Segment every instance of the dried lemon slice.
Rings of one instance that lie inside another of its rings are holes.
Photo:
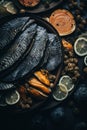
[[[79,56],[83,56],[87,55],[87,39],[83,37],[81,37],[77,39],[74,44],[74,49],[75,53]]]
[[[87,56],[84,57],[84,62],[87,67]]]
[[[53,98],[58,101],[62,101],[67,98],[68,94],[68,92],[66,86],[62,85],[57,84],[59,85],[58,86],[53,93]]]
[[[67,89],[68,93],[69,92],[74,88],[74,85],[72,79],[69,77],[71,76],[65,75],[61,77],[59,81],[59,85],[65,85]]]
[[[14,90],[16,91],[13,91],[6,95],[6,103],[9,105],[13,105],[15,104],[19,101],[20,97],[20,93],[19,95],[18,91]]]

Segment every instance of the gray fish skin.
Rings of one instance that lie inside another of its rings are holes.
[[[56,69],[57,67],[61,62],[62,54],[61,49],[61,45],[60,41],[56,36],[55,34],[48,34],[49,40],[48,46],[47,49],[47,54],[46,52],[45,57],[47,60],[46,59],[47,63],[45,66],[45,69],[49,70],[47,71],[52,71]]]
[[[39,65],[41,60],[43,57],[45,51],[46,45],[48,38],[46,30],[42,27],[38,26],[37,31],[37,32],[33,46],[30,52],[21,64],[10,74],[3,79],[3,80],[7,82],[11,82],[19,79],[24,77],[25,75],[30,74],[30,72],[34,69]]]
[[[21,17],[19,18],[15,18],[15,19],[8,22],[4,24],[0,27],[0,51],[5,47],[9,45],[12,40],[14,39],[18,32],[20,32],[22,28],[23,28],[27,21],[28,21],[29,17]]]
[[[0,90],[5,90],[13,88],[17,87],[13,84],[4,83],[0,82]]]
[[[4,55],[3,54],[1,58],[0,56],[0,71],[1,71],[5,70],[11,66],[17,61],[18,61],[18,59],[25,53],[23,52],[27,52],[26,51],[30,45],[33,38],[36,32],[37,24],[33,24],[25,30],[16,40],[14,43],[7,51]]]

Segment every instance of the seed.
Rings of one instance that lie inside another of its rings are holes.
[[[79,15],[78,14],[76,18],[78,19],[76,20],[81,20],[81,16]]]

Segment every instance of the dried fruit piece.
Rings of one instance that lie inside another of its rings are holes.
[[[48,96],[42,92],[34,88],[30,87],[26,90],[29,92],[29,93],[36,97],[40,99],[41,98],[42,99],[43,98],[47,98]]]
[[[31,78],[28,82],[31,86],[33,86],[37,89],[38,89],[47,94],[49,94],[51,91],[51,89],[46,86],[39,81],[35,78]]]
[[[36,71],[34,74],[41,82],[48,86],[50,86],[50,82],[48,78],[45,74],[42,73],[42,71]]]
[[[62,42],[63,46],[69,50],[72,50],[73,48],[72,44],[68,42],[64,39],[62,39]]]

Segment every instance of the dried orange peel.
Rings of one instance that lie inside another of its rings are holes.
[[[67,50],[72,50],[73,48],[72,44],[68,42],[64,39],[62,39],[62,41],[63,47],[69,49]]]
[[[41,82],[48,86],[50,86],[50,82],[47,76],[48,75],[43,74],[42,71],[36,71],[34,74]]]
[[[43,92],[47,94],[50,94],[51,90],[51,89],[46,86],[39,81],[35,78],[31,78],[28,82],[30,85],[37,89],[42,91]]]

